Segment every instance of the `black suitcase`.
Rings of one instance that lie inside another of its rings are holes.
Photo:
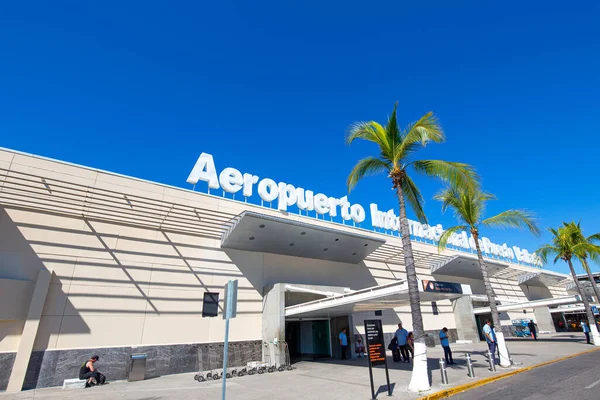
[[[392,351],[393,358],[393,362],[399,362],[401,361],[401,357],[399,348],[397,348]]]

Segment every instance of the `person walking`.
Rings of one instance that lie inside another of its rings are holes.
[[[342,361],[347,359],[347,355],[348,341],[346,333],[346,328],[343,328],[339,335],[339,342],[341,350],[341,357]]]
[[[495,356],[496,352],[496,340],[494,331],[491,325],[493,323],[488,319],[485,324],[482,331],[483,331],[484,336],[488,345],[489,350],[493,359],[494,365],[496,362]]]
[[[448,332],[448,330],[445,326],[439,333],[440,343],[444,350],[444,354],[446,363],[446,365],[451,365],[455,364],[452,357],[452,352],[449,345]]]
[[[590,329],[588,325],[587,325],[585,321],[581,321],[581,327],[586,337],[586,340],[587,344],[591,344],[590,339]]]
[[[530,320],[529,324],[528,322],[528,327],[530,331],[532,337],[537,341],[537,331],[536,326],[533,320]]]
[[[408,331],[402,327],[402,323],[399,323],[397,331],[395,332],[395,336],[397,340],[397,343],[401,353],[404,362],[409,363],[410,359],[408,355],[407,345],[408,337]]]

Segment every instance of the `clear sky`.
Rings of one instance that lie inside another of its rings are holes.
[[[355,120],[386,120],[396,100],[403,125],[431,110],[438,115],[447,135],[446,144],[429,146],[421,156],[473,163],[483,178],[484,187],[500,199],[489,206],[490,215],[508,208],[528,208],[536,212],[544,229],[566,220],[580,220],[587,234],[600,231],[598,170],[600,91],[600,2],[541,2],[373,2],[349,1],[259,2],[52,1],[4,2],[0,16],[0,146],[182,187],[199,153],[213,153],[219,170],[227,166],[339,197],[346,193],[345,180],[354,162],[377,151],[367,144],[344,146],[345,129]],[[384,176],[365,179],[350,196],[350,200],[366,207],[373,201],[386,209],[398,205]],[[493,242],[515,244],[533,251],[550,236],[537,238],[520,231],[483,231]],[[418,182],[427,200],[426,211],[431,222],[453,225],[452,216],[441,214],[439,205],[430,198],[441,184],[421,177]],[[560,263],[549,268],[567,273],[567,267]]]

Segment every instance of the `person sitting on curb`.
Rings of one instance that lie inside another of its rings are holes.
[[[365,347],[362,342],[362,339],[359,335],[355,343],[355,350],[356,354],[358,354],[357,358],[361,358],[365,357]]]
[[[87,380],[86,384],[86,388],[93,386],[95,384],[99,383],[100,377],[99,373],[93,365],[99,360],[99,356],[94,355],[87,361],[83,363],[80,369],[79,376],[79,380]],[[95,382],[92,381],[95,380]]]

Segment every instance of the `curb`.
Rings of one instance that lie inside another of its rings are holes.
[[[531,370],[537,368],[586,354],[598,351],[600,351],[600,347],[595,349],[586,351],[566,356],[538,364],[518,369],[507,373],[486,378],[464,384],[450,388],[419,398],[418,400],[430,400],[443,399],[468,390],[472,389],[506,378]]]

